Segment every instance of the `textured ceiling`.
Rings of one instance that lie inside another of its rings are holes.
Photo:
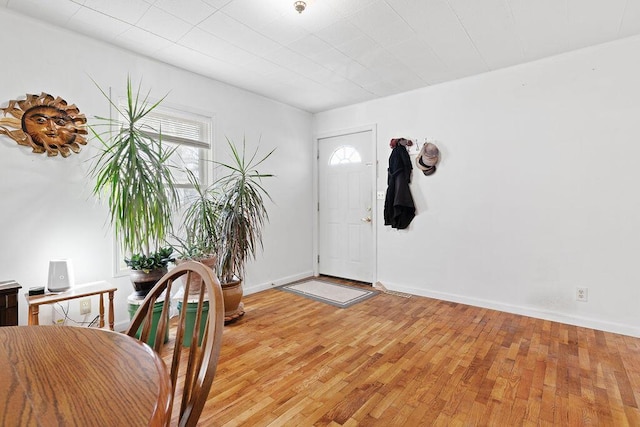
[[[295,11],[291,0],[0,0],[0,6],[113,44],[141,54],[312,112],[316,112],[373,99],[538,59],[640,33],[640,0],[309,0],[302,15]]]

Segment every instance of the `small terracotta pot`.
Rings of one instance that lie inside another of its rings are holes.
[[[243,294],[242,280],[239,280],[221,284],[224,299],[225,313],[225,318],[236,318],[245,313],[240,314],[241,308],[240,306]]]
[[[202,281],[201,277],[195,275],[191,277],[190,281],[188,294],[192,296],[198,296],[202,285]],[[198,259],[194,260],[203,264],[213,270],[215,266],[216,262],[216,258],[212,256],[212,257],[202,259]],[[176,265],[189,261],[189,259],[176,259]],[[182,280],[183,286],[186,279],[186,276],[184,276],[179,280]]]

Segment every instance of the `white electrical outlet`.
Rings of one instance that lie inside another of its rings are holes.
[[[91,312],[91,301],[88,297],[84,299],[80,300],[80,313],[81,315],[90,314]]]
[[[588,288],[584,287],[577,287],[576,290],[576,299],[577,301],[586,302],[588,301]]]

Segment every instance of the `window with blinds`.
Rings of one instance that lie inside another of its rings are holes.
[[[171,142],[178,144],[190,145],[202,148],[209,148],[209,123],[210,119],[204,117],[200,120],[190,119],[167,114],[159,110],[160,106],[149,114],[145,117],[144,123],[153,129],[161,131],[164,141]]]
[[[161,133],[163,143],[177,147],[170,160],[171,164],[175,167],[173,171],[181,202],[188,200],[193,186],[188,180],[185,170],[189,169],[202,183],[206,183],[207,177],[205,162],[208,158],[211,145],[211,118],[169,109],[158,107],[144,117],[143,123],[148,127],[146,131],[149,135],[159,137]]]

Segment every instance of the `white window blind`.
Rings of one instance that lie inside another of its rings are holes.
[[[157,137],[158,132],[161,132],[164,141],[195,146],[202,148],[210,148],[209,135],[209,120],[197,120],[168,114],[158,110],[154,110],[144,118],[143,123],[155,131],[149,131],[148,133]]]

